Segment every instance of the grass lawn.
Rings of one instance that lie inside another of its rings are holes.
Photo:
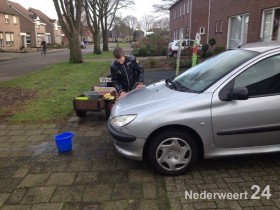
[[[14,110],[12,115],[8,119],[8,123],[20,123],[27,122],[31,123],[38,122],[56,122],[67,119],[67,117],[71,116],[73,112],[73,108],[72,99],[79,94],[85,91],[91,90],[92,86],[99,83],[99,77],[105,74],[109,71],[110,62],[104,61],[99,61],[97,62],[87,62],[80,64],[76,64],[62,63],[54,65],[36,72],[8,82],[0,83],[0,88],[15,87],[35,92],[35,96],[30,100],[25,101],[21,106]],[[5,107],[0,107],[0,119],[5,111]]]
[[[83,58],[86,59],[104,59],[109,58],[113,60],[113,55],[112,51],[108,51],[106,52],[102,52],[102,54],[98,54],[97,56],[97,54],[89,53],[83,55]]]

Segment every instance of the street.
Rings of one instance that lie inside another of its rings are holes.
[[[8,81],[34,71],[39,70],[46,67],[56,63],[64,61],[68,61],[69,57],[69,49],[49,49],[46,56],[42,56],[40,51],[25,53],[6,53],[0,52],[0,82]],[[82,54],[92,52],[93,48],[93,45],[87,45],[87,49],[82,49]]]

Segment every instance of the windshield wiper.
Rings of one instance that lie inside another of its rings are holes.
[[[173,89],[177,90],[178,86],[176,82],[170,80],[170,78],[169,78],[165,80],[166,85],[172,89]]]

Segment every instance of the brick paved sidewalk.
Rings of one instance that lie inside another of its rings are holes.
[[[80,119],[74,116],[64,125],[53,124],[37,125],[0,125],[0,210],[45,210],[122,210],[126,209],[139,210],[178,210],[201,209],[244,209],[248,210],[255,209],[280,209],[280,154],[238,157],[239,158],[227,158],[215,160],[202,160],[189,172],[182,176],[170,177],[164,177],[154,172],[146,163],[134,161],[123,158],[116,152],[106,127],[105,113],[89,113],[85,119]],[[54,141],[53,136],[62,131],[74,131],[73,152],[66,154],[58,154]],[[206,199],[202,197],[190,199],[185,198],[186,192],[199,195],[203,193],[212,195],[216,193],[240,194],[248,192],[248,199],[218,199]],[[173,72],[146,72],[149,79],[148,83],[160,80],[172,76]],[[252,194],[257,190],[250,188],[255,185],[260,186],[260,192],[256,195],[258,199],[251,199]],[[271,196],[269,200],[260,194],[269,186]]]

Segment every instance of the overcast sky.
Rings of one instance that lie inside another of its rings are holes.
[[[57,19],[57,17],[55,9],[53,4],[53,0],[12,0],[10,1],[16,2],[20,4],[27,9],[30,7],[41,10],[43,12],[48,16],[53,19]],[[149,15],[150,13],[152,16],[152,6],[153,4],[157,4],[161,2],[161,0],[134,0],[135,4],[132,9],[126,9],[126,10],[122,12],[122,16],[124,17],[128,15],[132,15],[136,16],[139,20],[145,15]]]

